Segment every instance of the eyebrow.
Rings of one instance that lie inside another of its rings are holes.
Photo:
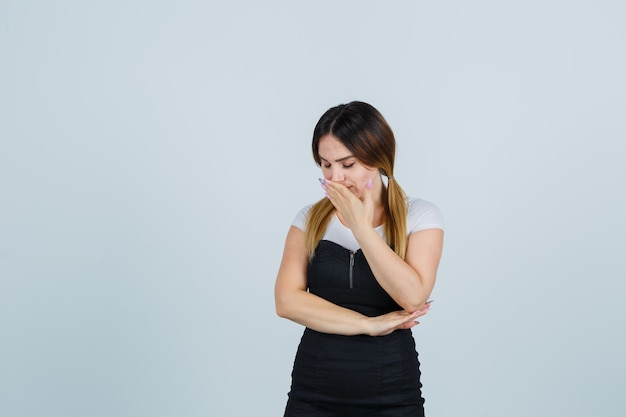
[[[350,155],[343,157],[336,160],[334,161],[337,162],[341,162],[348,159],[353,158],[354,158],[354,155]],[[325,162],[330,162],[324,158],[320,155],[318,155],[321,160]]]

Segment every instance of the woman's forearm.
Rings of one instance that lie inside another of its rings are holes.
[[[276,293],[276,308],[277,314],[281,317],[286,318],[314,330],[325,333],[344,335],[354,335],[367,333],[367,317],[355,311],[334,304],[314,294],[300,290],[294,290],[287,293]]]
[[[420,323],[415,319],[427,313],[428,305],[421,309],[410,313],[403,310],[394,311],[375,317],[368,317],[349,309],[338,306],[310,293],[301,291],[297,294],[292,294],[287,301],[277,297],[277,313],[282,317],[289,319],[319,332],[349,336],[363,334],[371,336],[383,336],[400,329],[409,329]]]
[[[409,312],[417,311],[422,308],[430,295],[434,282],[434,276],[430,277],[421,276],[415,269],[396,254],[372,227],[365,227],[352,231],[362,250],[375,277],[383,289],[404,309]]]

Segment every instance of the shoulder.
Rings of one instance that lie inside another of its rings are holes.
[[[306,229],[306,225],[308,214],[313,204],[309,204],[301,209],[296,215],[292,223],[293,226],[295,226],[304,231]]]
[[[440,209],[434,203],[418,198],[407,198],[408,204],[407,228],[408,234],[419,231],[434,228],[443,229],[443,216]]]

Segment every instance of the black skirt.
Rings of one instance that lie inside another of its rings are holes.
[[[386,336],[373,337],[364,335],[346,336],[321,333],[307,328],[304,332],[294,361],[291,389],[285,413],[285,417],[368,416],[423,416],[423,399],[421,393],[419,362],[411,330],[398,330]],[[352,252],[332,242],[321,241],[308,268],[309,291],[337,304],[370,316],[375,316],[401,309],[378,284],[361,252]]]

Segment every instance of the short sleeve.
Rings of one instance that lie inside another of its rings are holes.
[[[425,200],[414,198],[410,198],[409,203],[407,223],[407,234],[423,230],[436,228],[443,229],[443,217],[441,212],[437,206],[432,203]]]
[[[292,225],[297,227],[305,232],[308,213],[312,206],[313,205],[308,205],[299,211],[294,219],[292,223]]]

